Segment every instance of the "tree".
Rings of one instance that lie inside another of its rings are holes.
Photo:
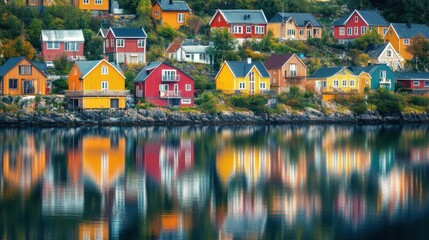
[[[125,74],[125,79],[126,77],[125,84],[125,88],[130,91],[131,95],[134,91],[134,81],[135,75],[134,71],[130,70],[128,70]]]
[[[213,66],[219,67],[221,63],[225,60],[229,60],[233,55],[233,50],[235,49],[236,41],[232,35],[228,31],[225,27],[224,29],[214,29],[209,38],[211,45],[207,48],[206,53],[210,56],[211,60]]]
[[[189,29],[191,30],[193,35],[197,35],[199,31],[202,24],[203,24],[201,18],[195,15],[192,15],[187,18]]]
[[[412,54],[414,58],[415,64],[417,70],[422,67],[424,67],[428,68],[429,66],[429,40],[424,37],[424,36],[420,34],[412,38],[410,45],[406,48],[407,51]]]
[[[383,40],[376,30],[374,29],[375,30],[365,32],[362,36],[354,40],[352,47],[353,47],[362,51],[364,51],[369,45],[373,45],[383,43]]]
[[[0,46],[0,52],[4,53],[3,54],[3,57],[7,59],[12,57],[23,56],[27,57],[29,59],[33,59],[36,53],[36,51],[32,45],[22,37],[13,40],[5,39]]]

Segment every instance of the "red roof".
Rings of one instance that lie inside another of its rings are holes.
[[[293,55],[294,54],[272,54],[264,63],[265,67],[268,69],[278,69],[282,67]]]
[[[177,51],[180,47],[182,43],[182,41],[181,40],[177,40],[175,41],[169,45],[169,46],[166,51],[168,53],[173,53]]]

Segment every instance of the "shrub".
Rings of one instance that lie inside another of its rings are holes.
[[[307,106],[313,106],[314,95],[311,91],[307,91],[303,92],[297,87],[295,86],[291,86],[289,92],[287,93],[281,93],[278,97],[278,102],[288,105],[294,109],[303,109]]]
[[[195,102],[202,111],[207,112],[211,114],[214,114],[218,112],[218,111],[216,108],[216,97],[213,93],[207,92],[202,94],[201,94],[199,98],[195,99]]]
[[[255,95],[241,96],[235,95],[229,98],[229,100],[232,105],[236,107],[245,108],[257,113],[265,112],[266,110],[267,99],[262,95]]]
[[[422,106],[424,107],[429,105],[429,97],[421,96],[411,96],[410,100],[408,101],[412,104],[418,106]]]
[[[358,97],[355,99],[351,99],[352,101],[350,102],[352,102],[350,106],[350,110],[357,114],[361,114],[366,112],[368,109],[367,105],[365,101],[362,97]]]
[[[374,92],[375,93],[370,94],[368,99],[370,103],[376,105],[376,110],[382,115],[396,114],[401,112],[402,110],[400,97],[392,93],[385,89],[381,88]]]

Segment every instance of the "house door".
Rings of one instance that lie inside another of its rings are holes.
[[[311,38],[311,30],[307,30],[307,37],[310,38]]]
[[[178,84],[174,84],[174,95],[177,96],[178,96],[179,90],[179,88]]]
[[[33,81],[29,80],[23,80],[23,94],[34,94],[35,90],[33,83]]]
[[[250,72],[249,76],[249,80],[250,94],[254,94],[255,86],[255,81],[254,72]]]
[[[119,108],[119,99],[111,99],[110,102],[110,108],[115,108],[115,109]]]

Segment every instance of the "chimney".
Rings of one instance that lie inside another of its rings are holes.
[[[251,64],[252,63],[252,59],[250,58],[251,57],[247,58],[247,64]]]
[[[172,5],[173,4],[173,0],[169,0],[169,4]]]

